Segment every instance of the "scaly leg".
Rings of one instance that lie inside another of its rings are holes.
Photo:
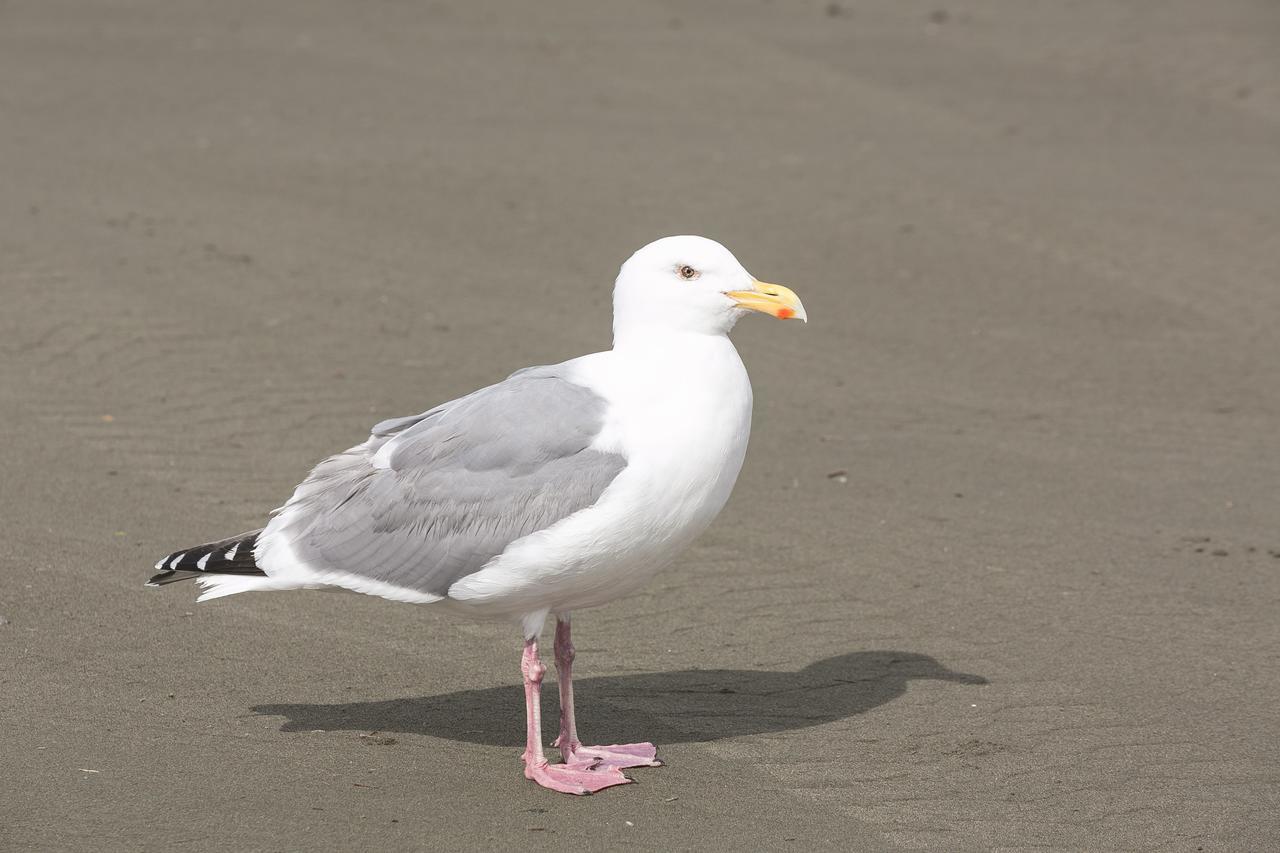
[[[544,753],[541,738],[540,689],[546,668],[539,659],[536,636],[526,640],[521,666],[525,688],[527,719],[527,742],[523,757],[526,777],[549,789],[577,795],[590,794],[608,787],[630,782],[616,766],[549,764]]]
[[[567,765],[597,769],[616,769],[643,766],[661,766],[662,762],[656,758],[656,747],[650,743],[598,746],[584,746],[578,738],[575,721],[572,679],[572,664],[575,658],[575,650],[571,640],[571,627],[568,615],[559,615],[557,619],[554,651],[559,685],[561,711],[560,732],[554,745],[560,749],[564,761]]]

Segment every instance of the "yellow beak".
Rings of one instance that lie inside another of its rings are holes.
[[[734,300],[740,307],[772,315],[780,319],[798,319],[807,322],[807,315],[799,297],[789,288],[776,284],[754,281],[754,289],[750,290],[725,292],[727,296]]]

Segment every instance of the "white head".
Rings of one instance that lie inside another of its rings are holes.
[[[615,346],[619,337],[638,329],[676,331],[723,335],[730,331],[738,319],[750,311],[759,311],[783,319],[808,319],[797,295],[785,287],[757,281],[724,246],[712,240],[695,236],[671,236],[656,241],[638,250],[621,268],[614,289],[614,322]]]

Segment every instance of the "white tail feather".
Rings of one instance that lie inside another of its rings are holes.
[[[303,584],[259,575],[209,574],[200,576],[195,579],[202,589],[196,601],[200,602],[244,592],[283,590],[303,588]]]

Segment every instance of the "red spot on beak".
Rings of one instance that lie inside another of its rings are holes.
[[[785,320],[792,318],[795,314],[795,310],[785,307],[783,307],[778,309],[776,314],[777,318]]]

